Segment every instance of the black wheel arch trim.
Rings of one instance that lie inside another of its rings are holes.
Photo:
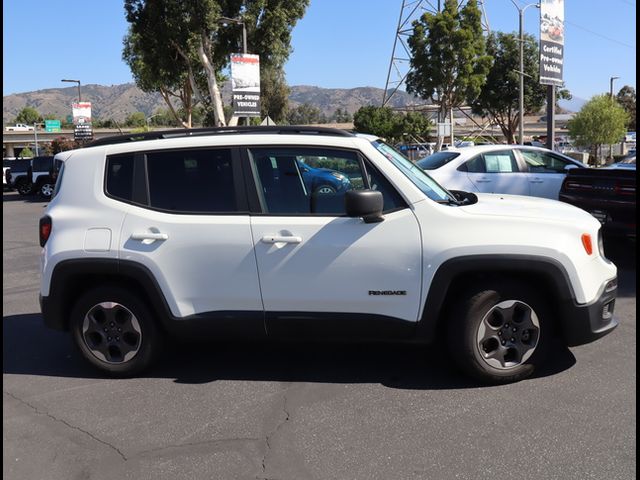
[[[431,342],[435,339],[442,311],[446,307],[445,302],[451,285],[463,275],[484,274],[496,275],[505,274],[518,275],[534,274],[545,279],[547,286],[551,286],[555,294],[555,298],[564,305],[570,304],[577,305],[573,288],[568,273],[562,264],[553,258],[531,255],[513,255],[489,254],[457,257],[448,260],[439,266],[430,285],[424,305],[421,317],[418,322],[416,333],[422,341]]]

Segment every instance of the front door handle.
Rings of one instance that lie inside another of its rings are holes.
[[[282,236],[266,235],[261,238],[261,242],[269,244],[281,243],[285,243],[298,244],[302,242],[302,237],[298,236]]]
[[[136,240],[168,240],[168,235],[164,233],[148,232],[143,232],[141,233],[134,233],[131,235],[131,239]]]
[[[530,180],[530,183],[542,183],[545,181],[542,179],[538,178],[534,178]]]

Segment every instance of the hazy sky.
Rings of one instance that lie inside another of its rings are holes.
[[[121,59],[122,39],[127,29],[122,2],[112,0],[4,0],[3,8],[3,95],[49,88],[70,87],[74,85],[60,82],[63,78],[79,79],[84,84],[114,85],[133,81],[128,67]],[[323,87],[346,88],[369,86],[384,88],[402,0],[312,0],[306,14],[293,31],[293,52],[286,66],[287,80],[290,85],[314,85]],[[565,0],[565,54],[564,81],[574,96],[586,99],[595,94],[609,92],[609,77],[618,76],[614,88],[616,92],[624,85],[636,86],[636,0]],[[518,31],[518,11],[511,0],[485,0],[490,29],[511,32]],[[531,6],[525,13],[525,31],[538,37],[539,10]],[[515,2],[522,6],[534,2]]]

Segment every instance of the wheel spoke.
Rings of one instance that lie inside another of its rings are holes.
[[[489,366],[500,369],[507,369],[516,367],[527,361],[536,349],[540,334],[539,320],[531,307],[523,302],[515,300],[506,300],[497,304],[489,310],[480,323],[476,336],[478,350]]]
[[[90,309],[85,318],[83,325],[83,336],[85,344],[96,358],[109,363],[121,363],[131,360],[137,353],[141,347],[142,335],[140,324],[134,314],[124,306],[115,302],[103,302]]]

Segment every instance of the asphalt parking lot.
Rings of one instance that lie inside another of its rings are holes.
[[[38,220],[47,204],[9,192],[3,194],[3,479],[397,479],[630,479],[636,476],[636,242],[606,242],[607,255],[619,266],[619,297],[615,309],[622,325],[612,334],[590,345],[556,351],[548,369],[525,381],[501,387],[480,387],[454,371],[440,354],[409,346],[324,345],[171,344],[162,362],[145,377],[125,380],[104,379],[81,360],[68,335],[44,329],[38,307],[39,271]]]

